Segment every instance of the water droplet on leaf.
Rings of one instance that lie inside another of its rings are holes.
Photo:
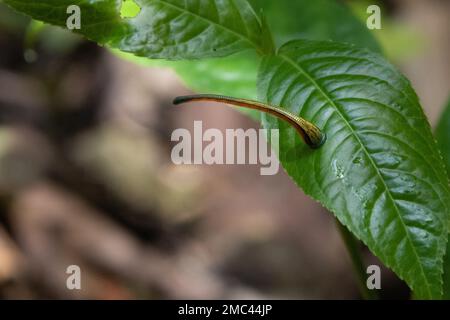
[[[333,164],[333,169],[335,176],[339,179],[344,179],[345,177],[344,170],[341,165],[338,164],[336,159],[335,161],[334,159]]]

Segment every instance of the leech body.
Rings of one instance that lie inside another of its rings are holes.
[[[193,95],[176,97],[173,102],[175,105],[195,101],[213,101],[247,108],[261,111],[275,116],[291,124],[297,131],[308,146],[314,149],[319,148],[326,140],[326,135],[318,128],[313,124],[300,117],[293,114],[286,110],[273,106],[259,102],[250,100],[217,95],[205,94],[200,94],[198,95]]]

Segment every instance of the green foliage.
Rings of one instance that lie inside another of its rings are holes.
[[[151,60],[115,50],[113,51],[121,57],[130,60],[143,66],[160,67],[165,67],[172,68],[180,77],[186,86],[197,92],[204,92],[234,96],[251,99],[256,99],[256,82],[258,66],[261,57],[254,52],[243,52],[232,55],[228,57],[211,59],[171,61],[165,60]]]
[[[442,114],[436,130],[436,136],[440,150],[445,162],[449,179],[450,179],[450,98],[447,105]],[[450,241],[447,245],[447,251],[444,260],[444,273],[443,277],[444,287],[444,299],[450,299]]]
[[[293,0],[252,0],[250,2],[257,12],[263,11],[267,18],[269,25],[273,28],[272,32],[277,43],[282,43],[288,40],[299,38],[318,40],[331,40],[351,43],[363,47],[379,52],[380,48],[372,35],[362,23],[352,15],[349,9],[333,0]],[[195,91],[237,96],[250,99],[256,99],[256,86],[257,70],[261,59],[253,53],[245,53],[224,58],[203,60],[178,62],[143,59],[130,54],[123,57],[143,65],[170,67],[174,69],[188,87]]]
[[[256,82],[260,99],[287,109],[318,125],[328,136],[327,142],[318,150],[312,150],[304,145],[292,127],[267,116],[263,122],[267,128],[280,128],[280,160],[290,175],[304,191],[332,211],[347,228],[360,239],[388,266],[409,284],[417,298],[440,298],[442,294],[443,257],[447,245],[450,195],[445,169],[429,126],[414,91],[407,80],[392,66],[373,51],[379,51],[369,32],[342,7],[327,0],[313,1],[253,1],[253,6],[265,8],[269,25],[282,23],[273,33],[276,44],[298,36],[306,38],[350,42],[370,50],[343,43],[306,40],[288,42],[275,54],[271,34],[265,22],[245,0],[135,0],[141,9],[137,16],[124,19],[119,0],[43,0],[31,3],[27,0],[2,0],[14,8],[44,22],[64,26],[67,18],[66,6],[77,3],[82,9],[83,16],[81,34],[102,44],[141,56],[171,60],[208,58],[204,60],[191,62],[163,62],[158,64],[174,67],[193,88],[253,98]],[[257,82],[255,75],[262,58]],[[226,57],[218,60],[209,58]]]
[[[444,259],[444,265],[443,284],[443,299],[450,300],[450,240],[447,244],[447,246],[446,253]]]
[[[448,173],[450,177],[450,99],[441,117],[437,127],[436,133],[436,137],[438,142],[438,146],[439,146],[446,165]]]
[[[123,19],[121,10],[122,0],[45,0],[31,3],[27,0],[2,0],[7,4],[18,10],[31,16],[35,19],[61,26],[66,26],[68,16],[67,9],[70,5],[76,5],[80,7],[82,14],[82,28],[76,31],[97,42],[140,56],[151,58],[163,58],[173,60],[227,56],[233,53],[248,49],[263,50],[263,34],[260,20],[250,5],[244,0],[199,0],[186,2],[182,0],[135,0],[136,4],[141,8],[140,12],[135,18]]]
[[[346,42],[370,49],[377,52],[381,52],[381,48],[365,25],[354,16],[348,7],[334,0],[279,0],[275,1],[271,0],[249,0],[257,10],[262,9],[267,16],[269,23],[273,30],[277,45],[281,45],[291,40],[297,39],[320,40],[332,40],[340,42]]]
[[[409,284],[419,298],[439,298],[442,290],[442,261],[447,239],[447,234],[449,195],[447,178],[429,126],[415,94],[408,81],[394,68],[378,55],[343,44],[305,41],[296,41],[283,46],[276,56],[265,57],[258,82],[260,99],[276,105],[280,105],[314,123],[327,133],[328,141],[320,150],[312,151],[302,144],[292,129],[272,118],[265,118],[265,127],[280,128],[280,159],[285,169],[304,191],[329,209],[388,266]]]
[[[400,63],[415,57],[421,53],[426,49],[426,40],[422,31],[415,28],[384,13],[384,12],[388,11],[383,1],[369,0],[347,0],[348,4],[352,11],[361,21],[365,22],[367,18],[367,7],[370,5],[377,5],[381,8],[382,18],[382,29],[369,30],[383,49],[384,56],[388,58],[391,61],[398,62]]]

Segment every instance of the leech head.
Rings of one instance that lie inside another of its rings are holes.
[[[203,94],[205,95],[193,95],[176,97],[173,102],[175,105],[195,101],[214,101],[247,108],[261,111],[273,115],[282,120],[292,125],[297,131],[308,146],[313,149],[316,149],[322,146],[326,140],[326,135],[318,127],[304,119],[295,115],[284,109],[255,101],[244,99],[234,98],[218,95]]]
[[[326,134],[321,131],[318,127],[302,118],[298,117],[294,115],[290,115],[295,118],[297,124],[299,125],[294,126],[302,137],[306,144],[313,149],[317,149],[321,147],[325,143],[326,139]]]

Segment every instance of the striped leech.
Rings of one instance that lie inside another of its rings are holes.
[[[176,97],[173,102],[173,104],[177,105],[189,102],[198,101],[213,101],[247,108],[261,111],[275,116],[280,119],[285,121],[293,126],[300,135],[305,143],[312,149],[316,149],[322,146],[326,140],[326,134],[321,132],[321,130],[313,124],[302,118],[297,116],[286,110],[270,105],[259,102],[246,99],[234,98],[220,95],[204,94],[200,94],[196,95],[192,95]]]

